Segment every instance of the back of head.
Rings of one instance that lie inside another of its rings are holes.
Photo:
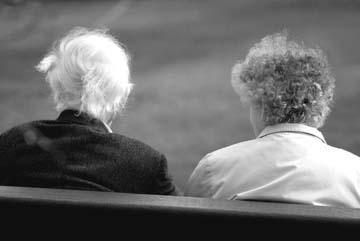
[[[329,113],[332,105],[335,80],[332,74],[326,57],[322,50],[318,48],[308,48],[304,44],[288,40],[287,33],[277,33],[266,37],[252,47],[244,60],[239,62],[233,67],[232,76],[232,83],[235,90],[241,97],[243,103],[253,106],[261,106],[262,110],[262,118],[266,126],[283,123],[302,123],[317,128],[321,127]]]
[[[104,30],[90,30],[78,27],[72,30],[64,37],[55,43],[53,48],[36,67],[40,71],[46,74],[46,79],[50,86],[52,91],[57,110],[60,111],[67,108],[77,109],[81,112],[85,112],[105,122],[109,121],[116,113],[124,108],[128,97],[132,89],[132,85],[129,80],[129,58],[123,46],[113,37]]]

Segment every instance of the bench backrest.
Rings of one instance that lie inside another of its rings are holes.
[[[338,229],[349,230],[360,230],[360,209],[325,207],[307,205],[249,201],[230,201],[201,198],[119,193],[39,188],[21,187],[0,186],[0,218],[17,226],[33,224],[35,218],[36,225],[52,224],[57,225],[61,222],[61,227],[90,223],[95,227],[103,225],[107,227],[111,224],[123,227],[144,227],[155,224],[160,227],[185,230],[191,227],[196,230],[205,223],[208,228],[212,225],[229,227],[235,226],[243,232],[252,227],[256,227],[260,230],[288,230],[314,230],[318,232],[324,232],[328,235]]]

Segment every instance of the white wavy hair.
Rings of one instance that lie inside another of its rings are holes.
[[[46,74],[46,80],[49,84],[52,92],[57,111],[59,111],[69,108],[74,108],[78,110],[89,114],[107,123],[113,116],[124,108],[133,85],[130,81],[129,57],[124,46],[113,37],[107,33],[107,30],[101,29],[89,30],[85,28],[77,27],[72,30],[64,37],[55,43],[52,49],[40,62],[36,67],[37,70]]]

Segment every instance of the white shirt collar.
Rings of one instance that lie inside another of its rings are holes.
[[[107,123],[103,122],[104,126],[105,126],[109,133],[113,133],[112,129],[111,128]]]
[[[290,123],[283,123],[281,124],[273,125],[265,127],[258,136],[257,138],[261,138],[271,134],[282,132],[291,132],[308,134],[318,138],[323,142],[326,143],[325,139],[322,133],[315,128],[313,127],[308,126],[304,124]]]

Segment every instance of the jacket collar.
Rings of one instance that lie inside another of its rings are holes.
[[[261,138],[266,136],[269,135],[277,133],[284,132],[301,133],[310,135],[320,139],[322,142],[326,143],[325,139],[322,133],[315,128],[303,124],[291,123],[281,123],[283,124],[279,124],[265,127],[261,132],[257,138]]]
[[[82,125],[85,125],[90,126],[95,129],[102,132],[107,132],[111,133],[111,129],[104,123],[100,120],[95,118],[84,112],[80,112],[77,110],[71,109],[67,109],[63,111],[62,111],[57,119],[57,121],[62,121],[74,123]]]

